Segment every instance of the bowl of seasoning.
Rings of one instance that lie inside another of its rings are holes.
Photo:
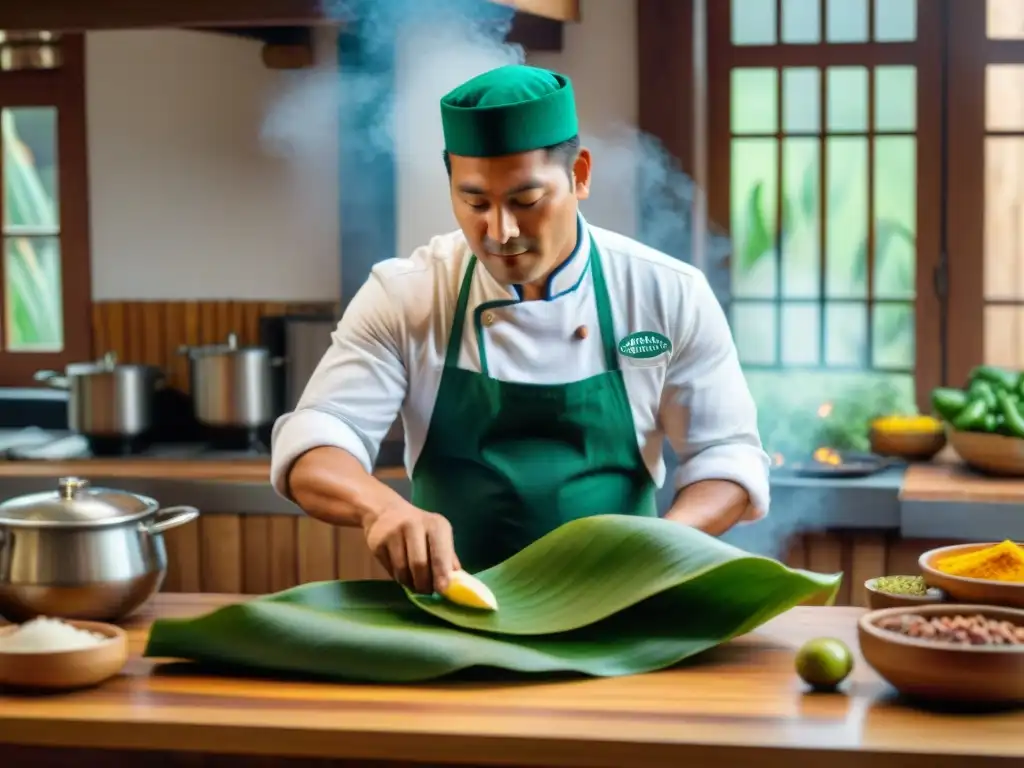
[[[1024,705],[1024,611],[987,605],[941,604],[886,609],[865,613],[858,621],[858,638],[863,658],[878,674],[903,695],[913,699],[973,705]]]
[[[124,630],[114,625],[87,621],[65,621],[53,618],[38,617],[24,623],[0,626],[0,687],[36,690],[70,690],[94,686],[118,674],[128,661],[128,639]]]
[[[948,595],[950,600],[958,602],[1004,606],[1024,609],[1024,545],[1008,540],[1000,542],[960,544],[933,549],[921,554],[919,564],[924,580],[929,586],[940,589]]]
[[[869,439],[872,452],[881,456],[899,458],[911,461],[928,461],[946,446],[946,436],[944,426],[941,421],[930,416],[920,415],[894,415],[878,418],[871,422],[869,432]]]
[[[945,602],[946,594],[939,588],[929,587],[922,576],[891,575],[882,576],[867,580],[864,584],[867,593],[868,607],[872,610],[897,607],[926,605]]]

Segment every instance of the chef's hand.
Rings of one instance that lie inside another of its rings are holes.
[[[447,586],[449,574],[461,568],[454,549],[452,528],[448,520],[441,515],[424,511],[406,502],[364,519],[363,528],[368,548],[396,580],[422,594],[443,591]]]

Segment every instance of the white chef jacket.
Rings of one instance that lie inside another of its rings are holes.
[[[677,489],[707,479],[731,480],[748,490],[751,501],[742,520],[751,522],[767,514],[769,503],[769,460],[758,437],[756,408],[742,372],[727,320],[702,271],[617,233],[586,225],[581,214],[577,249],[550,277],[544,300],[521,301],[516,287],[499,284],[479,262],[472,279],[458,366],[479,373],[480,344],[484,344],[490,376],[503,381],[555,384],[581,380],[606,370],[589,262],[591,236],[596,239],[609,292],[616,342],[635,332],[657,332],[671,341],[670,351],[646,360],[618,354],[632,411],[637,443],[656,486],[664,484],[663,440],[667,436],[680,461],[674,480]],[[278,493],[288,499],[287,472],[298,457],[317,446],[333,446],[347,450],[370,472],[382,441],[400,412],[405,432],[405,466],[410,476],[427,436],[443,369],[458,294],[472,253],[461,231],[435,237],[407,257],[379,261],[346,310],[294,411],[280,417],[273,427],[271,480]],[[581,325],[589,331],[582,340],[575,332]]]

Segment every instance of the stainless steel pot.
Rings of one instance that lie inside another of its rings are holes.
[[[166,574],[167,558],[162,532],[197,519],[198,509],[184,506],[161,509],[154,499],[122,491],[90,487],[86,479],[70,477],[60,478],[58,490],[19,497],[0,504],[0,616],[18,623],[41,615],[73,619],[116,621],[129,615],[160,589]]]
[[[230,333],[225,344],[180,348],[179,353],[191,357],[191,388],[196,418],[201,423],[209,426],[255,428],[263,427],[274,420],[271,368],[283,364],[284,358],[272,357],[268,348],[257,346],[239,346],[236,334]]]
[[[52,387],[68,390],[68,429],[83,435],[101,437],[133,437],[143,434],[152,427],[154,394],[163,383],[162,373],[157,367],[143,365],[119,364],[114,353],[108,353],[100,361],[68,365],[64,376],[52,371],[37,371],[35,379]]]

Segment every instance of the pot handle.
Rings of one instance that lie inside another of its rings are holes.
[[[41,370],[36,372],[33,376],[34,380],[45,384],[56,389],[69,389],[69,381],[67,377],[59,375],[56,371],[48,370]]]
[[[159,534],[192,521],[199,517],[199,511],[196,507],[184,506],[174,506],[157,511],[155,521],[142,525],[151,534]]]

